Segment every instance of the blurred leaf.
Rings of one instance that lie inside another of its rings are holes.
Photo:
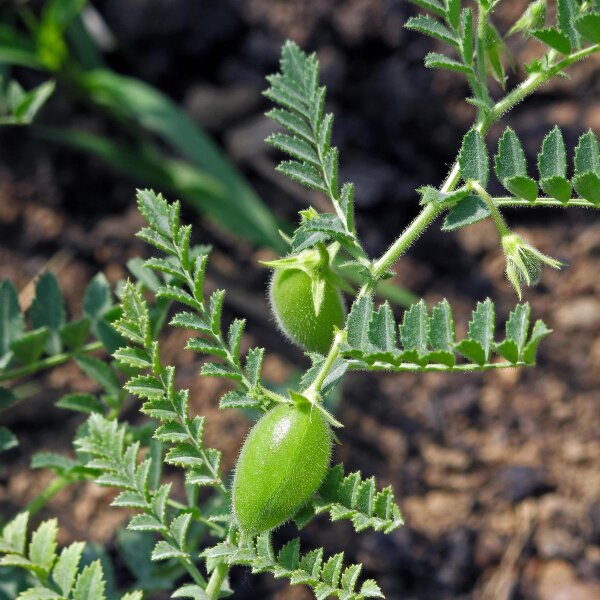
[[[10,346],[13,340],[18,339],[22,334],[24,327],[23,319],[16,290],[10,280],[3,280],[0,284],[0,357],[4,355],[10,350]]]
[[[52,94],[55,88],[55,83],[51,81],[46,82],[28,92],[24,92],[16,82],[10,81],[7,102],[8,114],[0,116],[0,125],[25,125],[30,124],[38,112]]]
[[[0,427],[0,452],[6,451],[18,445],[18,440],[14,435],[8,428],[4,427]]]
[[[77,350],[83,346],[87,340],[89,335],[91,322],[88,316],[81,319],[67,323],[61,327],[60,332],[61,337],[66,346],[73,350]]]
[[[65,323],[66,315],[63,297],[55,275],[50,272],[46,272],[41,276],[36,285],[35,290],[35,296],[29,312],[33,328],[38,328],[47,327],[49,334],[48,342],[46,348],[49,355],[60,353],[63,345],[60,336],[60,328]]]
[[[5,410],[17,401],[18,399],[14,393],[10,390],[6,388],[0,387],[0,411]]]
[[[518,32],[523,32],[527,35],[531,30],[538,29],[544,25],[546,17],[546,4],[547,0],[535,0],[529,3],[525,11],[510,29],[507,35],[510,36]]]
[[[14,340],[11,345],[11,349],[18,361],[25,365],[35,362],[43,353],[49,337],[49,331],[45,326],[41,328],[27,332],[18,339]]]
[[[6,24],[0,24],[0,62],[11,65],[15,65],[32,68],[40,68],[43,66],[37,55],[35,44],[32,40]]]
[[[227,160],[211,139],[201,131],[191,119],[169,99],[157,90],[138,80],[121,76],[107,70],[97,70],[86,73],[81,79],[81,84],[96,104],[118,117],[125,117],[161,137],[175,149],[198,166],[204,168],[209,175],[219,182],[222,191],[209,196],[210,203],[205,203],[204,208],[226,227],[243,238],[284,250],[284,245],[278,233],[279,227],[272,214]]]
[[[107,364],[93,357],[92,356],[80,356],[75,359],[79,367],[90,377],[97,383],[110,395],[115,397],[119,397],[121,390],[121,386],[112,368]]]
[[[104,405],[94,396],[90,394],[78,393],[71,394],[68,394],[60,398],[56,403],[57,407],[83,413],[90,414],[96,412],[102,414],[104,413]]]
[[[600,14],[593,13],[595,14],[588,14],[581,17],[576,21],[576,27],[580,34],[586,39],[596,44],[600,42]]]

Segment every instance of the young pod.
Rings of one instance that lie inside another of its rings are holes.
[[[308,403],[282,404],[269,411],[252,428],[242,448],[235,471],[232,494],[233,510],[239,527],[245,534],[253,536],[276,527],[287,521],[307,502],[323,481],[329,464],[332,441],[330,427],[322,413]]]
[[[313,278],[301,269],[288,268],[290,269],[275,269],[270,284],[270,300],[279,328],[290,340],[309,351],[327,354],[334,335],[334,326],[342,329],[345,319],[345,306],[340,292],[329,279],[324,278],[319,282],[321,296],[319,308],[315,307]]]

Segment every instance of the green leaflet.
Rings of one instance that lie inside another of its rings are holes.
[[[456,48],[458,48],[459,44],[458,40],[453,32],[452,32],[436,19],[427,15],[420,15],[415,17],[411,17],[405,24],[405,28],[413,30],[443,42],[447,43]]]
[[[0,358],[9,352],[11,344],[14,340],[18,339],[22,333],[24,328],[24,320],[21,311],[16,290],[13,284],[8,280],[3,280],[0,284]]]
[[[555,177],[565,178],[567,173],[567,167],[566,150],[562,132],[556,125],[544,138],[541,149],[538,155],[538,168],[540,177],[543,181]]]
[[[571,51],[571,41],[565,34],[553,28],[548,28],[544,29],[539,29],[532,31],[532,35],[540,41],[548,46],[564,55],[568,55]]]
[[[361,297],[352,307],[348,319],[348,341],[342,348],[342,355],[350,364],[350,368],[398,371],[482,370],[520,364],[532,364],[540,340],[550,331],[546,327],[542,335],[542,324],[538,326],[538,331],[529,334],[529,305],[516,305],[506,325],[506,338],[498,342],[495,335],[496,329],[495,307],[490,300],[478,303],[469,323],[467,336],[460,340],[455,340],[454,321],[450,306],[445,299],[437,304],[430,315],[422,300],[405,311],[402,322],[399,327],[401,344],[392,343],[390,315],[385,305],[375,310],[371,301]],[[494,352],[506,359],[506,363],[495,363]]]
[[[526,158],[521,144],[515,132],[510,128],[507,127],[499,141],[497,153],[494,160],[495,171],[498,178],[506,188],[510,192],[516,196],[523,198],[532,202],[536,199],[538,190],[537,183],[532,179],[527,176]]]
[[[490,216],[490,211],[484,200],[478,196],[470,195],[460,201],[453,207],[449,210],[445,218],[442,226],[442,230],[447,231],[452,231],[465,226],[470,225],[485,219]]]
[[[575,25],[577,17],[579,13],[579,6],[576,0],[557,0],[557,23],[559,31],[567,37],[574,48],[580,48],[580,36]]]
[[[305,554],[300,554],[300,540],[296,538],[286,544],[276,553],[273,549],[270,532],[259,536],[248,545],[242,546],[228,542],[221,543],[202,552],[209,566],[223,560],[230,565],[240,564],[251,567],[254,573],[271,572],[278,578],[289,578],[292,584],[305,584],[312,588],[317,599],[324,600],[332,596],[342,600],[362,600],[366,598],[384,598],[383,594],[374,580],[366,580],[359,586],[358,579],[362,569],[361,565],[351,565],[345,568],[343,564],[344,554],[340,552],[325,561],[323,554],[323,549],[313,550]]]
[[[575,175],[587,173],[594,173],[600,176],[600,149],[595,134],[590,130],[579,138],[575,151],[575,157],[574,161],[575,171]]]
[[[465,182],[473,181],[477,181],[485,188],[487,185],[489,177],[489,160],[487,150],[482,135],[475,129],[471,129],[463,139],[459,155],[459,162],[461,174]]]
[[[465,74],[471,73],[471,68],[468,66],[445,55],[434,52],[429,52],[425,58],[425,66],[429,68],[438,68],[452,71]]]
[[[68,598],[74,600],[106,600],[105,589],[106,585],[104,572],[99,559],[82,567],[81,562],[85,544],[81,542],[75,542],[58,552],[56,539],[58,531],[56,518],[42,522],[28,538],[27,531],[29,515],[26,511],[18,514],[14,519],[5,525],[0,538],[0,566],[10,566],[28,571],[37,583],[20,594],[19,598],[25,600],[51,600],[61,598]],[[122,596],[122,600],[141,600],[141,592],[131,592]]]
[[[583,38],[593,43],[600,43],[600,14],[595,13],[582,16],[577,19],[575,24],[576,28]]]

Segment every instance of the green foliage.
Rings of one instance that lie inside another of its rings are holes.
[[[559,31],[569,38],[572,47],[576,48],[580,48],[580,36],[575,25],[575,21],[580,9],[577,0],[557,0],[557,22]]]
[[[582,206],[590,208],[600,208],[600,150],[594,133],[590,131],[580,137],[574,156],[574,174],[570,182],[567,176],[567,156],[562,133],[556,125],[544,138],[537,160],[539,182],[528,176],[525,155],[520,141],[513,129],[507,128],[499,140],[495,161],[495,175],[512,196],[501,199],[504,205],[518,204],[522,199],[534,206],[547,204],[547,199],[538,195],[538,186],[546,193],[548,199],[555,199],[562,206]],[[475,223],[489,217],[491,213],[489,205],[481,198],[470,193],[468,183],[475,180],[486,188],[489,177],[487,151],[481,135],[472,129],[464,137],[459,158],[460,172],[467,185],[451,194],[433,196],[442,205],[450,208],[444,222],[443,229],[449,231]],[[572,199],[572,188],[579,196]]]
[[[59,75],[58,81],[68,81],[68,85],[59,86],[59,90],[84,99],[92,109],[103,113],[113,120],[123,135],[118,144],[109,138],[77,129],[70,130],[66,127],[44,129],[40,133],[49,139],[74,146],[99,156],[114,168],[143,182],[175,193],[201,212],[207,214],[233,233],[255,243],[281,250],[285,248],[278,232],[280,224],[214,143],[185,112],[158,90],[140,80],[124,76],[105,68],[94,38],[79,14],[86,0],[52,0],[46,3],[38,16],[28,8],[16,8],[14,20],[23,22],[28,35],[23,34],[17,23],[3,25],[0,41],[0,62],[34,69]],[[7,115],[0,123],[29,123],[53,90],[54,84],[50,82],[26,93],[13,81],[9,86],[0,113]],[[164,143],[182,158],[174,158],[160,146]],[[161,143],[153,142],[155,136]]]
[[[338,171],[338,150],[331,145],[333,115],[324,113],[325,87],[319,85],[319,65],[315,55],[306,55],[295,43],[287,41],[282,50],[281,72],[268,77],[270,86],[265,95],[281,107],[270,111],[266,114],[287,130],[287,134],[277,133],[270,136],[266,141],[293,159],[282,162],[277,171],[306,186],[324,193],[332,203],[336,214],[319,214],[315,211],[305,215],[301,225],[293,235],[292,249],[297,252],[321,242],[334,240],[341,244],[355,259],[366,261],[366,257],[357,239],[354,223],[354,186],[350,182],[340,186]]]
[[[299,524],[303,526],[316,514],[328,512],[333,522],[343,519],[349,519],[358,533],[370,529],[388,534],[400,527],[404,524],[399,507],[395,502],[392,487],[387,487],[381,491],[377,491],[375,479],[371,477],[363,480],[360,472],[354,472],[344,477],[343,465],[339,464],[334,467],[330,468],[314,499],[298,513],[294,519]]]
[[[527,172],[525,155],[520,141],[515,133],[511,128],[507,128],[500,139],[498,146],[498,151],[495,157],[495,171],[498,178],[506,188],[510,192],[516,196],[534,202],[537,196],[538,189],[537,184],[534,180],[527,176]]]
[[[228,379],[234,388],[222,396],[219,407],[289,412],[294,401],[317,411],[318,423],[340,425],[322,404],[348,371],[478,371],[534,364],[540,341],[551,332],[540,319],[533,324],[529,304],[517,304],[499,334],[494,303],[488,299],[476,304],[463,339],[457,339],[452,309],[445,299],[429,310],[423,299],[409,306],[398,323],[388,302],[375,307],[372,294],[380,281],[390,276],[393,265],[436,217],[446,212],[443,228],[450,231],[491,216],[499,231],[509,279],[521,296],[521,285],[537,282],[543,265],[563,266],[511,232],[500,211],[504,205],[600,208],[600,148],[592,131],[582,135],[575,150],[571,178],[562,133],[555,127],[545,138],[537,158],[538,179],[529,175],[522,143],[511,128],[503,132],[494,159],[494,174],[510,196],[494,198],[489,193],[490,163],[485,137],[491,125],[539,86],[598,49],[600,18],[587,2],[558,0],[557,23],[546,26],[546,4],[541,0],[531,3],[509,32],[532,37],[549,47],[543,56],[526,66],[527,79],[494,102],[488,74],[505,87],[507,69],[516,65],[493,21],[494,0],[480,0],[468,9],[460,0],[413,0],[431,14],[412,17],[406,26],[450,46],[450,55],[430,51],[425,65],[465,75],[477,114],[445,182],[438,189],[430,185],[420,188],[421,212],[378,259],[369,259],[354,227],[354,186],[339,182],[338,152],[331,142],[333,116],[324,112],[325,88],[320,84],[318,60],[289,42],[283,47],[280,72],[269,77],[267,96],[277,105],[269,114],[284,130],[269,137],[269,143],[289,157],[277,169],[297,182],[326,194],[333,211],[301,210],[299,225],[290,238],[293,261],[299,252],[327,253],[331,263],[353,273],[360,287],[344,326],[311,359],[298,388],[284,395],[270,390],[261,380],[264,350],[257,347],[241,352],[245,321],[238,318],[223,326],[224,290],[204,293],[208,248],[191,244],[191,227],[180,223],[179,203],[171,204],[149,189],[138,192],[138,207],[147,224],[138,234],[160,254],[127,263],[137,282],[119,286],[120,305],[115,306],[106,279],[97,275],[86,291],[81,316],[68,321],[57,279],[49,273],[39,279],[32,308],[23,314],[13,284],[0,282],[0,381],[8,381],[72,359],[99,386],[99,394],[69,393],[57,406],[88,415],[76,437],[74,458],[45,452],[34,455],[31,467],[53,470],[57,478],[30,506],[35,513],[49,497],[73,481],[93,479],[119,491],[112,504],[132,511],[127,533],[119,535],[118,548],[143,588],[173,590],[173,597],[212,600],[229,595],[228,570],[235,564],[308,585],[321,600],[332,596],[345,600],[384,597],[374,580],[358,584],[361,565],[343,566],[343,553],[324,560],[322,548],[301,555],[297,538],[275,553],[267,529],[291,516],[300,529],[317,514],[327,512],[333,521],[348,519],[358,533],[370,529],[388,534],[402,525],[402,516],[390,487],[378,491],[374,478],[322,465],[324,480],[309,481],[311,449],[293,438],[291,470],[307,484],[300,491],[284,468],[277,496],[270,487],[262,497],[255,477],[260,465],[268,476],[280,475],[281,461],[267,465],[268,446],[259,448],[246,475],[243,495],[263,517],[274,499],[288,506],[274,521],[241,530],[232,513],[230,491],[221,472],[220,452],[204,444],[204,416],[190,414],[188,390],[177,387],[175,366],[163,364],[158,336],[172,302],[180,304],[170,322],[191,332],[186,348],[206,356],[200,374]],[[83,2],[49,1],[38,24],[32,16],[32,40],[9,28],[0,35],[0,60],[63,74],[75,66],[81,72],[75,85],[85,98],[133,131],[127,148],[90,134],[68,134],[62,137],[101,155],[130,172],[177,191],[229,228],[253,241],[282,249],[275,221],[211,144],[169,100],[148,86],[101,68],[101,59],[89,50],[74,60],[67,35],[82,31],[78,14]],[[110,595],[98,561],[81,567],[82,544],[76,544],[56,553],[56,521],[43,522],[27,544],[25,515],[6,526],[0,544],[2,563],[27,570],[36,583],[18,598],[100,599]],[[184,469],[187,501],[182,503],[161,480],[163,463]],[[141,410],[149,419],[137,427],[119,420],[128,393],[141,399]],[[163,140],[184,159],[167,158],[147,133]],[[14,404],[18,395],[0,388],[0,410]],[[318,282],[310,288],[316,312],[322,305],[323,286]],[[0,451],[17,443],[7,429],[0,427]],[[116,363],[89,356],[91,350],[103,347],[114,356]],[[344,285],[332,269],[331,282]]]
[[[51,81],[46,82],[26,92],[17,81],[11,80],[0,95],[0,125],[30,125],[37,114],[53,93],[55,88],[55,83]],[[0,78],[0,86],[3,87],[2,82]]]
[[[138,513],[131,518],[128,528],[134,531],[150,531],[159,534],[162,538],[154,547],[151,559],[157,561],[176,559],[187,564],[192,560],[186,550],[186,538],[193,512],[186,510],[178,510],[176,516],[170,518],[167,508],[171,490],[171,484],[153,486],[149,480],[153,466],[151,457],[138,462],[139,442],[125,443],[126,428],[95,413],[88,420],[86,433],[75,441],[77,449],[90,457],[86,467],[97,471],[96,481],[99,485],[112,487],[121,490],[119,494],[112,502],[113,506],[135,509]]]
[[[576,20],[576,27],[581,36],[587,40],[595,44],[600,43],[600,14],[594,13],[582,16]]]
[[[165,254],[167,258],[152,258],[145,263],[149,269],[168,273],[172,278],[171,282],[158,288],[156,296],[178,302],[193,310],[175,313],[171,321],[172,325],[194,331],[198,335],[188,341],[186,348],[217,358],[220,362],[205,362],[200,373],[207,376],[223,377],[233,380],[241,389],[226,394],[222,400],[222,407],[256,408],[266,410],[269,401],[259,380],[264,350],[257,348],[250,349],[244,357],[240,357],[240,343],[245,324],[244,320],[233,320],[226,334],[222,330],[221,316],[225,294],[221,289],[216,291],[206,300],[204,296],[204,277],[208,256],[204,253],[195,254],[190,248],[191,227],[179,225],[179,205],[167,203],[161,196],[149,191],[139,191],[138,196],[138,206],[149,225],[137,234],[147,242]],[[145,314],[144,302],[141,296],[134,298],[132,290],[123,306],[125,318],[118,323],[118,330],[133,343],[142,347],[142,354],[138,353],[138,358],[131,358],[131,354],[117,354],[118,358],[133,367],[141,360],[149,362],[152,349],[151,337]]]
[[[204,552],[208,564],[215,560],[224,561],[229,565],[242,565],[250,567],[253,573],[271,572],[276,578],[289,578],[292,584],[304,584],[313,588],[317,600],[325,600],[331,596],[346,600],[362,600],[366,598],[383,598],[380,588],[374,580],[365,580],[357,590],[358,578],[362,569],[361,565],[350,565],[344,569],[343,565],[344,553],[339,553],[325,561],[322,549],[313,550],[303,555],[300,554],[300,543],[298,537],[288,543],[276,554],[273,548],[270,533],[263,533],[254,542],[241,547],[226,541]]]
[[[24,512],[19,514],[4,527],[0,540],[0,566],[21,568],[33,576],[35,584],[25,590],[20,592],[16,600],[106,600],[105,589],[105,578],[100,560],[86,565],[81,563],[85,544],[80,542],[75,542],[58,552],[56,539],[58,530],[56,518],[42,522],[31,536],[27,536],[28,513]],[[122,596],[122,600],[142,600],[142,592],[131,592]]]
[[[67,321],[63,296],[54,273],[46,272],[38,279],[35,288],[35,297],[28,311],[21,311],[15,288],[10,281],[5,280],[0,283],[0,302],[3,309],[0,318],[0,364],[4,369],[12,368],[34,372],[41,357],[54,357],[58,365],[61,359],[57,356],[63,353],[68,354],[68,358],[86,350],[85,345],[91,335],[98,337],[106,347],[110,348],[110,338],[103,338],[100,327],[110,330],[111,311],[114,306],[110,289],[104,275],[99,275],[91,281],[86,291],[82,308],[84,316]],[[8,370],[0,375],[0,381],[11,379],[12,373]],[[103,345],[95,343],[94,349]],[[30,324],[31,329],[26,329],[26,324]],[[97,300],[101,295],[102,301]]]
[[[541,331],[550,332],[541,321],[529,336],[529,319],[519,320],[521,329],[517,330],[515,319],[510,320],[511,325],[507,327],[507,337],[501,341],[495,340],[495,314],[494,306],[490,299],[479,303],[473,312],[466,338],[456,341],[454,322],[450,306],[445,299],[435,306],[430,314],[422,300],[405,311],[402,322],[397,326],[388,304],[382,304],[376,310],[370,297],[363,297],[354,302],[347,321],[348,338],[341,350],[343,357],[348,360],[351,369],[381,370],[400,372],[407,371],[470,371],[529,365],[534,364]],[[530,314],[528,305],[518,305],[513,312]],[[515,348],[507,340],[519,341]],[[497,362],[494,355],[505,360]],[[460,362],[461,357],[468,362]]]
[[[551,48],[564,55],[568,55],[571,51],[571,43],[568,37],[563,33],[553,28],[546,28],[532,31],[532,35],[539,40]]]
[[[175,368],[171,366],[164,367],[160,362],[159,343],[153,340],[150,333],[148,307],[140,292],[132,284],[127,284],[122,297],[123,314],[115,325],[121,334],[131,342],[133,346],[123,347],[115,352],[115,359],[139,372],[128,380],[125,386],[129,392],[144,400],[141,411],[162,423],[154,435],[159,441],[172,443],[173,447],[164,459],[167,463],[187,467],[186,480],[190,485],[203,485],[222,486],[219,470],[221,453],[216,450],[204,448],[203,438],[204,418],[199,416],[191,418],[188,412],[188,390],[177,390],[174,385]]]

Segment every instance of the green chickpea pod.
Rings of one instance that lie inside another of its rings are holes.
[[[307,502],[323,481],[330,461],[332,441],[330,426],[320,410],[308,402],[282,404],[270,410],[252,428],[242,448],[235,471],[232,494],[233,511],[241,531],[246,535],[253,536],[281,525],[288,520]]]
[[[289,257],[264,264],[275,268],[269,288],[269,297],[271,306],[280,330],[294,343],[306,350],[326,355],[334,338],[334,327],[343,328],[346,314],[344,302],[337,285],[339,279],[331,269],[329,255],[325,247],[319,249],[306,251],[297,256]]]

